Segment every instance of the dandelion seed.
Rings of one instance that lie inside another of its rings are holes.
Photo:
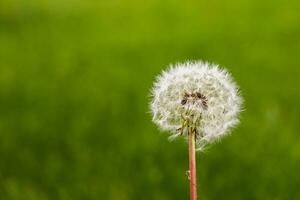
[[[239,123],[238,116],[241,109],[242,99],[239,94],[238,88],[231,76],[226,70],[218,67],[218,65],[210,64],[206,62],[199,61],[195,62],[180,63],[175,65],[171,65],[168,69],[158,76],[153,88],[152,92],[151,111],[153,115],[153,122],[159,126],[162,130],[170,132],[172,138],[182,135],[187,136],[188,130],[181,126],[185,122],[190,126],[194,127],[196,134],[196,140],[197,150],[203,150],[206,145],[218,140],[229,133],[231,128],[235,127]],[[178,135],[182,131],[184,132]]]

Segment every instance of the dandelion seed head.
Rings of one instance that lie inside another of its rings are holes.
[[[206,63],[208,62],[197,61],[193,62],[180,63],[170,66],[167,70],[162,72],[157,78],[152,89],[152,100],[150,105],[153,121],[161,130],[170,132],[172,140],[180,135],[187,136],[188,132],[184,124],[186,123],[191,126],[196,130],[196,142],[198,150],[202,150],[207,144],[212,143],[229,133],[230,129],[234,127],[239,123],[238,116],[241,109],[242,101],[238,88],[231,76],[225,69],[221,69],[218,65]]]

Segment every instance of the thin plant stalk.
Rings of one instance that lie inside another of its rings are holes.
[[[196,200],[197,198],[197,189],[196,172],[196,158],[195,141],[195,131],[191,128],[189,128],[188,138],[189,148],[189,171],[190,189],[190,200]]]

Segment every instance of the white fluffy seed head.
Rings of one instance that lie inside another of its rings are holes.
[[[239,94],[238,88],[229,73],[223,69],[221,69],[216,65],[205,62],[199,61],[195,62],[179,63],[174,66],[172,65],[158,77],[152,90],[152,100],[150,106],[153,118],[153,122],[164,131],[169,131],[171,134],[170,139],[175,138],[180,135],[187,136],[188,132],[188,127],[193,127],[196,133],[196,142],[198,150],[203,150],[206,144],[212,143],[229,133],[229,129],[239,124],[238,115],[241,109],[242,99]]]

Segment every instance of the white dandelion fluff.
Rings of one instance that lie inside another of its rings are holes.
[[[210,64],[206,62],[199,61],[195,62],[179,63],[174,66],[172,65],[158,77],[152,90],[152,100],[150,105],[154,123],[164,131],[169,131],[171,134],[170,138],[175,138],[180,135],[187,136],[189,127],[195,131],[196,135],[196,143],[198,150],[202,150],[206,144],[212,143],[229,133],[229,129],[239,124],[238,115],[241,109],[242,99],[239,93],[237,86],[228,72],[218,67],[218,65]]]

